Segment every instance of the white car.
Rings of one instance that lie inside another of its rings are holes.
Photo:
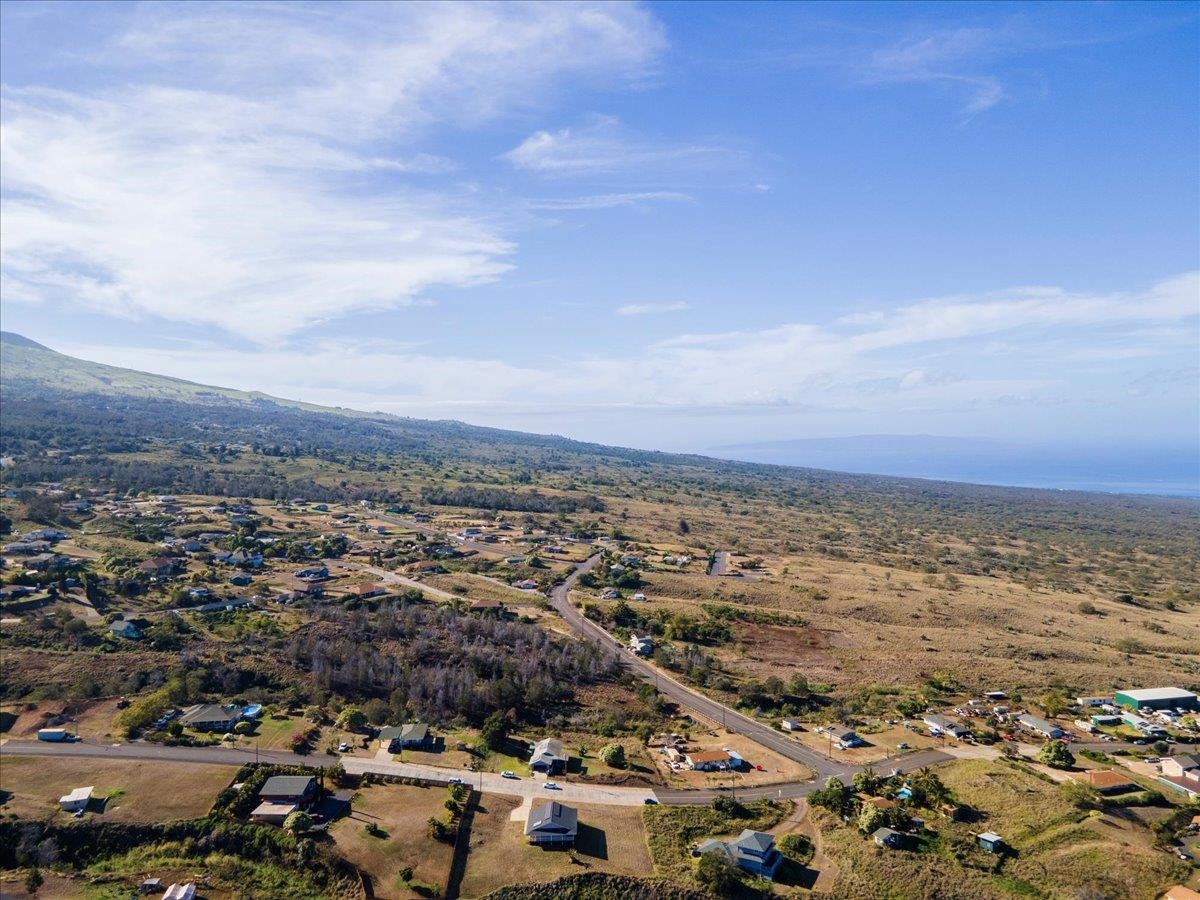
[[[518,776],[511,770],[505,770],[501,772],[502,777],[506,779],[517,779]]]
[[[451,777],[447,779],[447,784],[463,784],[465,783],[463,779],[458,777]]]
[[[349,751],[350,747],[348,743],[343,742],[338,745],[338,752],[344,753]]]
[[[543,784],[543,789],[554,790],[558,790],[560,789],[556,782],[548,781]]]

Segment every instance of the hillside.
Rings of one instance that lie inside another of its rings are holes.
[[[845,692],[876,684],[918,685],[937,671],[974,683],[1001,677],[1035,685],[1051,675],[1082,690],[1124,679],[1131,666],[1178,683],[1197,680],[1199,538],[1196,501],[1015,489],[858,475],[633,450],[475,426],[311,407],[83,362],[7,337],[0,355],[0,453],[10,458],[4,485],[19,489],[59,481],[72,490],[167,493],[283,500],[294,496],[336,502],[364,500],[484,519],[520,515],[527,523],[628,540],[652,554],[731,552],[731,579],[657,568],[643,579],[650,601],[638,610],[637,627],[658,627],[672,615],[741,616],[710,657],[735,676],[765,676],[803,661],[811,675]],[[600,619],[614,614],[613,604],[587,599]]]

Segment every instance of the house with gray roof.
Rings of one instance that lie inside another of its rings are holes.
[[[524,832],[530,844],[568,846],[575,841],[578,830],[578,810],[555,801],[551,801],[532,806],[527,816]]]
[[[773,879],[782,860],[782,855],[775,846],[775,841],[772,835],[746,828],[737,838],[731,841],[706,840],[697,847],[697,854],[717,853],[731,863],[751,874]]]
[[[529,766],[531,771],[544,773],[549,775],[560,774],[565,772],[569,758],[565,751],[561,741],[553,738],[547,738],[536,743],[532,748]]]
[[[399,726],[388,726],[379,730],[378,739],[381,747],[391,752],[396,752],[400,749],[419,749],[430,744],[431,736],[428,725],[421,723],[407,723]]]
[[[214,731],[229,732],[241,717],[240,709],[232,707],[225,707],[214,704],[202,704],[191,707],[185,711],[180,720],[183,725],[198,731]]]

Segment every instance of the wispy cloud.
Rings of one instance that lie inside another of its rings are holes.
[[[424,177],[453,169],[454,162],[420,150],[419,139],[439,123],[467,127],[535,103],[570,79],[640,78],[664,45],[661,27],[640,5],[598,4],[507,5],[385,4],[330,8],[263,4],[133,7],[132,24],[110,45],[94,50],[97,90],[5,89],[3,108],[3,263],[6,300],[58,300],[126,317],[152,316],[217,326],[255,341],[271,341],[348,312],[408,305],[433,286],[463,287],[496,279],[510,267],[514,246],[496,226],[491,212],[474,208],[469,190],[433,185]]]
[[[866,415],[995,406],[1105,403],[1111,398],[1093,359],[1071,359],[1069,351],[1107,341],[1119,355],[1120,341],[1144,342],[1149,334],[1161,333],[1158,355],[1144,362],[1147,378],[1163,369],[1163,361],[1196,345],[1200,323],[1200,273],[1189,273],[1136,292],[1091,295],[1056,289],[1023,289],[922,301],[830,323],[793,322],[767,329],[683,335],[630,348],[626,354],[576,358],[561,362],[512,363],[497,359],[437,356],[414,349],[396,352],[387,347],[318,342],[306,349],[247,352],[218,347],[195,350],[150,351],[136,348],[66,347],[87,357],[229,386],[255,388],[311,401],[422,414],[469,416],[482,409],[571,410],[617,407],[650,407],[664,410],[773,407],[854,411]],[[1173,372],[1169,377],[1154,376],[1156,389],[1194,398],[1198,384]],[[1116,389],[1126,390],[1132,375],[1114,374]],[[631,305],[632,314],[676,305]],[[1071,379],[1088,383],[1064,391]]]
[[[545,175],[562,175],[608,173],[637,169],[641,174],[667,172],[692,171],[726,165],[745,157],[745,151],[720,143],[707,141],[685,143],[656,140],[632,134],[614,116],[594,116],[581,126],[537,131],[503,156],[515,167]]]
[[[616,310],[617,315],[624,316],[635,316],[667,313],[688,310],[689,304],[684,301],[674,301],[676,302],[658,303],[628,304],[620,307]]]
[[[964,112],[968,114],[980,113],[998,104],[1005,96],[1005,88],[998,77],[981,70],[981,66],[993,60],[996,55],[1013,47],[1014,37],[1010,29],[966,28],[952,28],[927,31],[907,36],[871,54],[862,70],[862,79],[869,83],[891,83],[904,82],[940,84],[961,90],[966,96]]]
[[[692,197],[685,193],[670,191],[651,191],[643,192],[608,193],[577,197],[531,200],[526,204],[529,209],[555,211],[606,209],[611,208],[632,206],[655,202],[669,202],[692,201]]]

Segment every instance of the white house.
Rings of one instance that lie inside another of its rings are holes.
[[[66,812],[77,812],[86,809],[92,797],[95,787],[89,786],[74,789],[68,794],[60,797],[59,801],[60,809]]]
[[[653,645],[651,639],[647,636],[639,636],[633,633],[629,640],[629,645],[630,649],[634,654],[642,656],[648,656],[652,653]]]

